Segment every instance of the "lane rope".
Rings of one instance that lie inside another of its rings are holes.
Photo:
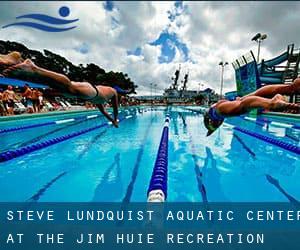
[[[161,139],[160,141],[156,159],[153,170],[147,193],[147,197],[148,197],[147,201],[150,202],[164,202],[167,198],[167,192],[168,170],[168,149],[169,133],[169,129],[170,117],[166,116],[165,122],[162,133]]]
[[[0,154],[0,162],[5,162],[10,160],[24,155],[53,145],[70,139],[76,137],[94,130],[108,126],[112,124],[111,122],[106,122],[99,125],[68,134],[63,136],[58,137],[41,142],[33,144],[13,150],[9,150]],[[123,122],[121,121],[134,117],[130,115],[127,115],[119,120],[119,122]]]

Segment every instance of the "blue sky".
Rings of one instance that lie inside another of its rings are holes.
[[[168,31],[168,26],[159,35],[156,40],[147,43],[152,46],[161,46],[161,51],[160,55],[157,59],[159,63],[172,63],[175,57],[176,53],[176,48],[178,52],[183,54],[183,62],[189,61],[189,50],[186,44],[179,39],[176,33]],[[168,19],[172,22],[176,21],[177,16],[178,17],[183,13],[184,9],[182,1],[175,1],[174,4],[174,9],[167,12],[168,15]],[[128,50],[126,54],[131,55],[139,56],[144,54],[140,46],[132,50]],[[106,9],[111,10],[112,8],[112,4],[109,9],[106,5]]]
[[[110,11],[112,11],[114,6],[113,1],[104,1],[103,5],[105,9],[105,10]]]
[[[160,45],[161,47],[161,53],[159,57],[157,59],[159,63],[171,63],[175,57],[176,51],[176,49],[182,53],[183,53],[184,58],[183,62],[185,62],[189,59],[188,55],[189,51],[186,45],[180,41],[175,33],[170,34],[168,31],[163,31],[155,41],[148,43],[152,46],[156,46]],[[143,52],[141,48],[142,47],[138,47],[134,50],[130,50],[126,52],[129,55],[141,56]]]

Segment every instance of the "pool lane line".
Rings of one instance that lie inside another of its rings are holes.
[[[183,110],[187,110],[198,114],[204,114],[205,111],[203,110],[196,110],[191,108],[181,107],[183,106],[179,107],[183,109]],[[205,109],[208,110],[208,109],[209,108]]]
[[[243,116],[238,117],[249,122],[253,122],[262,127],[264,127],[266,123],[269,127],[270,123],[271,124],[270,120],[269,122],[264,119],[260,119],[258,120],[255,118]],[[286,137],[294,141],[299,142],[299,139],[290,135],[286,134],[283,136]],[[289,126],[285,126],[284,128],[289,129],[294,129],[294,128]],[[273,123],[273,127],[274,126],[280,127],[281,126],[275,125]],[[265,122],[265,123],[261,123],[264,122]],[[267,128],[268,131],[268,126]],[[300,126],[299,127],[300,129]]]
[[[16,147],[14,146],[24,147],[26,146],[37,142],[48,136],[60,131],[70,128],[77,125],[85,122],[90,120],[85,119],[84,120],[80,120],[74,123],[65,125],[65,126],[52,130],[46,133],[40,135],[25,142],[18,142],[13,144],[9,146],[9,148],[4,149],[2,152],[7,151],[11,148]],[[101,118],[101,116],[97,117],[100,118]]]
[[[108,129],[106,127],[106,129],[102,131],[91,139],[88,143],[84,145],[84,149],[79,153],[78,158],[79,160],[89,151],[91,146],[95,143],[106,133]]]
[[[59,179],[63,177],[63,176],[69,172],[68,170],[68,172],[64,172],[56,177],[48,183],[42,188],[34,195],[29,199],[26,201],[33,202],[37,202],[44,193]],[[112,170],[113,167],[115,166],[117,158],[116,157],[118,154],[118,157],[120,157],[120,155],[119,153],[115,156],[115,161],[112,165],[107,171],[107,172],[102,178],[103,181],[105,178],[105,176],[108,176]],[[100,135],[105,133],[107,130],[107,129],[103,131],[97,136],[100,137]],[[99,183],[98,187],[100,185]],[[119,160],[119,158],[117,159]]]
[[[109,176],[113,170],[115,166],[117,166],[117,170],[121,171],[120,170],[120,153],[116,153],[114,159],[114,160],[111,164],[106,170],[101,178],[99,183],[98,184],[95,189],[93,199],[92,198],[91,202],[99,202],[102,200],[98,198],[102,197],[101,196],[101,193],[103,189],[103,186],[105,186],[105,184],[109,182]],[[117,175],[120,177],[120,174]],[[106,190],[105,190],[106,192],[108,191]]]
[[[105,131],[102,131],[97,135],[92,138],[88,143],[84,145],[84,148],[80,153],[78,157],[78,159],[81,159],[85,153],[87,153],[90,149],[90,147],[100,139],[107,131],[107,129],[103,130]],[[145,111],[142,111],[141,113],[135,114],[137,116],[142,113]]]
[[[150,129],[153,122],[154,118],[152,118],[149,123],[147,127],[141,143],[137,156],[134,167],[132,171],[131,180],[127,187],[125,195],[122,201],[123,204],[127,204],[130,202],[132,194],[136,180],[139,170],[141,162],[141,161],[144,151],[145,144],[148,138]]]
[[[239,116],[237,117],[248,122],[256,123],[258,125],[262,127],[266,126],[264,125],[266,124],[259,121],[258,122],[256,118],[255,118],[244,116]]]
[[[191,148],[192,158],[194,162],[194,169],[196,177],[198,190],[202,198],[202,202],[204,203],[208,203],[207,194],[205,186],[203,182],[203,173],[199,170],[201,169],[208,164],[208,160],[206,158],[205,161],[204,166],[200,166],[198,163],[195,144],[194,145],[192,134],[189,132],[187,124],[181,112],[179,112],[179,116],[180,116],[183,122],[184,126],[187,130],[187,132],[189,136],[190,146]]]
[[[300,125],[292,123],[285,123],[273,121],[270,120],[265,118],[256,118],[245,116],[240,116],[240,118],[247,121],[254,122],[258,125],[263,126],[266,124],[271,125],[275,127],[289,128],[292,129],[298,130],[300,129]]]
[[[76,122],[71,123],[59,128],[55,129],[43,134],[29,140],[25,142],[18,142],[11,145],[7,148],[5,149],[1,152],[0,153],[10,150],[9,148],[11,148],[18,145],[20,147],[24,147],[39,141],[46,137],[55,133],[72,127],[77,125],[97,118],[97,119],[105,117],[102,115],[92,115],[88,117],[90,118],[85,119],[81,119]],[[122,113],[123,111],[119,112]]]
[[[86,120],[93,119],[99,117],[103,117],[103,115],[101,114],[97,114],[93,115],[84,115],[73,118],[59,120],[51,121],[43,123],[34,124],[22,126],[15,127],[4,129],[0,129],[0,134],[17,131],[29,129],[33,128],[46,126],[53,125],[59,125],[72,122],[79,120]],[[129,112],[128,110],[120,110],[119,113],[128,111]],[[136,108],[135,108],[133,108],[129,111],[136,110]]]
[[[168,149],[169,133],[169,129],[170,117],[167,115],[165,119],[165,123],[163,129],[155,162],[147,193],[147,202],[164,202],[167,198],[167,193],[168,171]]]
[[[268,182],[276,187],[290,202],[291,203],[295,205],[298,205],[299,207],[300,202],[292,196],[285,191],[280,184],[279,181],[270,175],[268,174],[266,174],[266,178]]]
[[[300,125],[295,123],[286,123],[273,121],[269,119],[262,117],[258,118],[259,121],[264,122],[277,127],[289,128],[298,130],[300,129]]]
[[[61,125],[61,124],[73,122],[79,120],[85,120],[94,119],[102,115],[89,115],[87,116],[81,116],[74,118],[59,120],[42,123],[28,125],[15,127],[4,129],[0,129],[0,134],[2,134],[12,132],[25,130],[33,128],[46,126],[55,125]]]
[[[230,126],[234,129],[241,132],[256,138],[269,143],[275,145],[279,147],[297,154],[300,154],[300,147],[297,146],[290,143],[287,143],[282,141],[268,136],[262,135],[258,133],[252,131],[228,124]],[[298,125],[293,125],[293,128],[298,127]],[[272,122],[269,123],[272,124]]]
[[[63,172],[57,176],[47,183],[31,197],[26,201],[28,202],[37,202],[40,198],[54,183],[65,175],[67,174],[67,172]]]
[[[237,116],[240,118],[247,121],[251,121],[256,123],[256,124],[260,126],[264,126],[265,124],[263,123],[266,123],[270,125],[278,127],[289,128],[293,129],[300,130],[300,124],[290,123],[289,124],[280,122],[272,121],[268,119],[264,118],[254,118],[247,116]],[[194,109],[180,107],[183,109],[191,111],[199,114],[203,114],[203,111],[194,110]]]
[[[246,144],[239,136],[234,133],[233,134],[233,135],[242,146],[253,158],[256,158],[256,155],[255,154]]]
[[[75,132],[62,136],[51,139],[38,143],[24,147],[15,150],[11,150],[1,153],[0,154],[0,163],[5,162],[10,160],[30,153],[50,146],[70,139],[100,128],[106,127],[112,124],[111,122],[106,122],[99,125],[89,128],[85,129]],[[121,122],[124,120],[131,118],[132,116],[128,115],[120,119],[119,122]]]

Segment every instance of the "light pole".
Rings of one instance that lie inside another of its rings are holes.
[[[253,41],[254,41],[258,43],[258,50],[257,59],[257,63],[259,63],[259,59],[260,53],[261,42],[267,38],[267,35],[265,34],[258,33],[250,40]]]
[[[224,69],[227,64],[228,66],[228,62],[223,62],[222,60],[219,64],[221,67],[221,80],[220,95],[220,100],[222,97],[223,91],[224,75]]]
[[[153,103],[153,83],[150,83],[151,95],[151,106]]]
[[[156,100],[156,92],[157,84],[154,84],[154,100]]]

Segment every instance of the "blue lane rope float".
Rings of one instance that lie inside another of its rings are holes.
[[[46,137],[51,135],[62,130],[72,128],[70,127],[76,126],[80,124],[88,121],[92,119],[104,117],[100,115],[89,115],[91,116],[86,116],[86,117],[85,119],[74,119],[78,122],[73,122],[70,124],[66,124],[65,126],[58,128],[55,129],[43,134],[29,140],[21,143],[22,142],[18,142],[11,145],[7,148],[5,150],[4,148],[2,152],[10,150],[12,147],[16,147],[16,146],[20,147],[24,147],[31,144],[35,143],[45,138]],[[118,112],[121,113],[125,111],[123,111]],[[59,120],[62,121],[64,120]]]
[[[196,148],[192,135],[189,130],[184,117],[181,112],[179,115],[181,118],[184,126],[187,130],[189,137],[190,147],[191,145],[192,158],[194,162],[194,169],[196,177],[197,182],[198,190],[201,196],[202,200],[202,202],[206,203],[208,202],[206,189],[204,184],[203,181],[203,171],[199,170],[201,169],[205,166],[200,166],[198,162],[198,156],[196,152]],[[207,162],[207,161],[208,160],[204,161]]]
[[[27,125],[15,127],[3,129],[0,129],[0,134],[17,131],[29,129],[33,128],[46,126],[53,125],[58,125],[71,122],[82,120],[85,120],[94,119],[100,116],[101,115],[90,115],[86,116],[82,116],[74,118],[67,119],[54,121],[51,121],[43,123]]]
[[[264,135],[258,133],[242,128],[238,127],[234,127],[233,129],[248,135],[261,140],[279,147],[294,153],[296,154],[300,154],[300,147],[283,141]]]
[[[167,190],[168,168],[168,147],[169,131],[169,127],[170,119],[168,115],[165,120],[165,123],[162,134],[156,159],[151,178],[149,186],[147,193],[148,198],[147,201],[150,202],[164,202],[167,198]]]
[[[81,135],[100,128],[105,127],[113,123],[109,122],[106,122],[99,125],[68,134],[63,136],[58,137],[34,144],[16,149],[17,150],[11,150],[1,153],[0,154],[0,162],[5,162],[10,160],[30,153],[50,146],[70,139]],[[119,122],[124,121],[122,120],[128,119],[132,117],[131,115],[127,115],[119,120]]]

